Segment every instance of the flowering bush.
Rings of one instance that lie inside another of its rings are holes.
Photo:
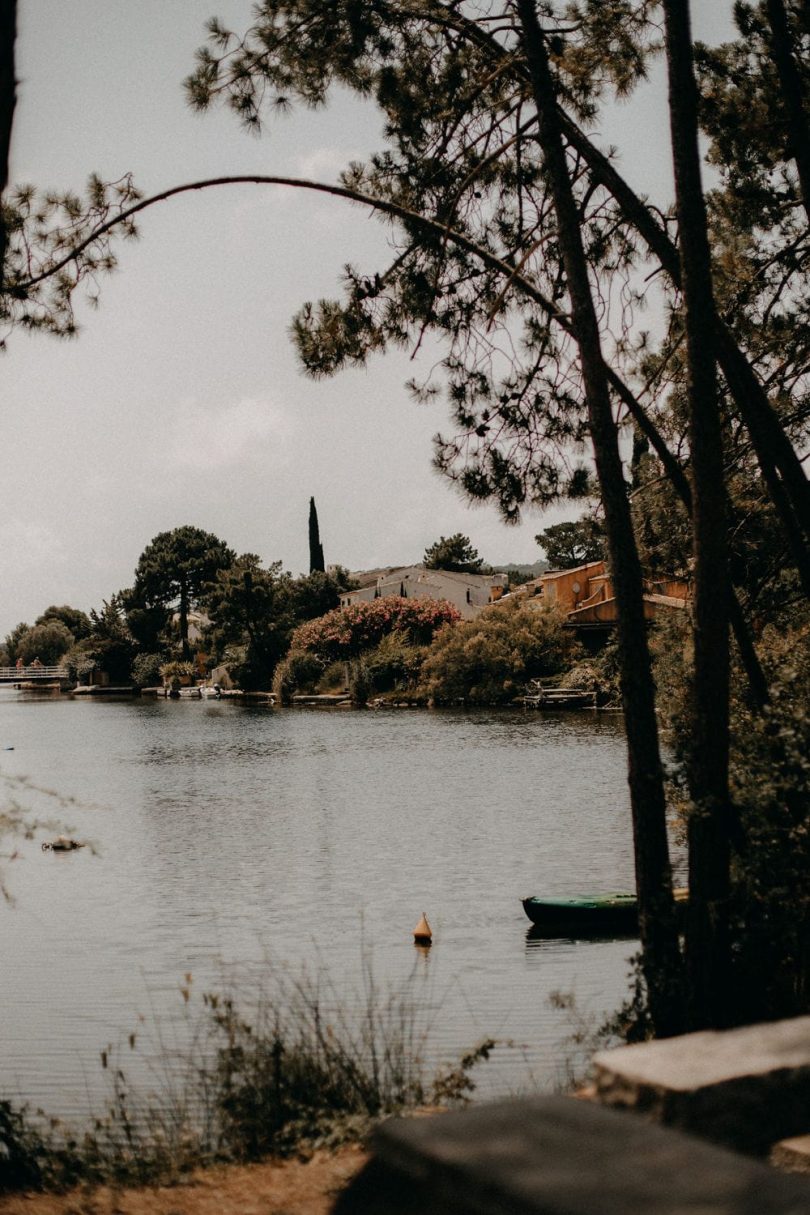
[[[360,601],[343,608],[336,609],[322,617],[305,623],[295,630],[291,643],[291,649],[310,651],[326,662],[349,659],[378,645],[384,636],[396,632],[407,635],[414,644],[427,644],[443,625],[460,621],[460,612],[448,602],[425,599],[407,599],[397,595],[368,601]]]

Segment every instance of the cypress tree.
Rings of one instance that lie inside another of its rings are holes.
[[[310,573],[317,571],[325,571],[323,547],[320,541],[318,518],[314,498],[311,496],[309,508],[309,539],[310,561]]]

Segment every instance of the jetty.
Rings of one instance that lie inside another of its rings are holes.
[[[552,686],[543,686],[534,682],[522,699],[525,707],[538,709],[595,708],[598,704],[598,694],[595,690],[582,688],[563,688]]]

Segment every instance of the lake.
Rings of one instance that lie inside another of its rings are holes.
[[[98,1052],[139,1026],[170,1025],[183,1003],[184,974],[191,973],[193,999],[230,981],[248,990],[275,972],[320,974],[327,990],[350,1009],[358,1006],[364,958],[380,987],[408,988],[430,1022],[430,1060],[451,1060],[486,1035],[504,1042],[479,1072],[479,1095],[490,1096],[561,1083],[572,1027],[570,1014],[550,1003],[552,992],[574,993],[578,1011],[597,1022],[624,1000],[634,941],[531,940],[519,896],[633,888],[632,850],[622,715],[448,710],[279,710],[212,701],[74,699],[70,697],[0,690],[0,772],[31,782],[14,793],[19,803],[44,816],[57,816],[98,852],[44,853],[38,841],[18,844],[20,857],[5,868],[14,906],[1,906],[0,1091],[62,1115],[81,1114],[104,1090]],[[424,910],[435,933],[432,950],[417,950],[411,931]],[[37,789],[51,789],[74,802],[60,807]]]

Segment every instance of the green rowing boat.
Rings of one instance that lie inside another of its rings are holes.
[[[602,895],[574,896],[561,898],[533,896],[521,900],[525,913],[532,923],[544,929],[578,929],[584,931],[632,931],[638,927],[638,906],[636,896],[628,893],[610,893]],[[674,891],[676,903],[679,909],[685,909],[688,893],[684,888]]]

